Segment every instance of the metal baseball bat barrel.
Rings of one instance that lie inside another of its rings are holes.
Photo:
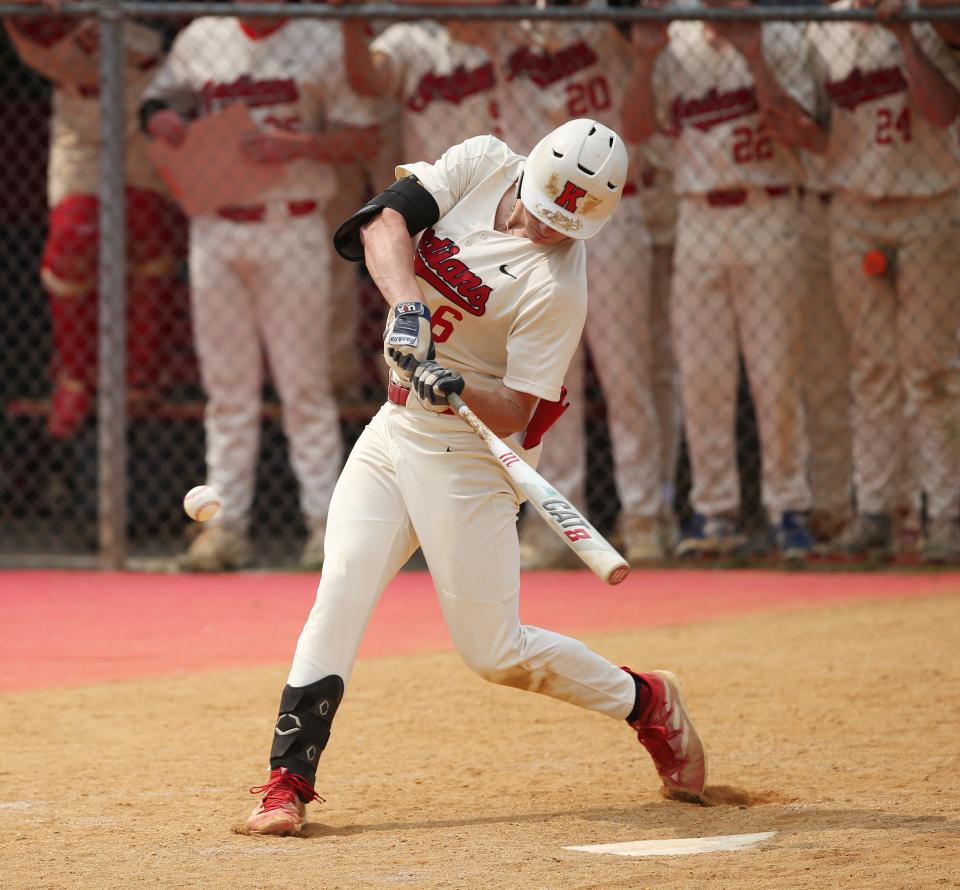
[[[628,563],[566,498],[490,430],[457,394],[448,396],[448,402],[458,415],[485,443],[517,486],[524,492],[532,506],[538,511],[550,527],[599,578],[613,586],[624,580],[630,571]]]

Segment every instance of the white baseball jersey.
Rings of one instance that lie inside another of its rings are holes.
[[[528,27],[504,29],[497,58],[502,124],[507,141],[529,152],[544,134],[573,118],[593,118],[620,132],[620,113],[633,55],[629,42],[615,26],[605,22],[542,22]],[[649,292],[650,257],[648,236],[640,209],[641,199],[636,195],[637,149],[628,145],[630,164],[624,197],[613,220],[588,244],[588,282],[590,301],[587,329],[594,369],[609,393],[626,366],[634,375],[643,375],[638,355],[647,334],[642,329]],[[656,514],[659,483],[652,456],[657,450],[648,388],[634,398],[614,400],[609,405],[608,419],[614,451],[617,488],[622,504]],[[571,406],[551,431],[540,460],[547,477],[574,502],[584,503],[586,478],[584,353],[575,355],[565,381]],[[615,347],[602,328],[601,319],[628,318],[618,329]],[[605,0],[590,0],[589,8],[606,8]]]
[[[19,30],[15,24],[8,31],[24,62],[54,82],[48,176],[48,204],[53,207],[70,194],[96,194],[99,188],[101,135],[100,99],[98,81],[99,52],[95,20],[81,20],[78,25],[52,40],[32,39],[33,29]],[[125,23],[123,30],[125,53],[125,105],[126,183],[138,187],[163,191],[162,184],[146,154],[144,137],[138,127],[137,110],[142,92],[162,54],[161,37],[156,31],[136,23]]]
[[[192,109],[201,115],[217,112],[234,103],[245,104],[256,124],[309,132],[322,132],[328,124],[367,126],[379,122],[377,104],[354,93],[344,81],[343,45],[340,26],[330,21],[292,20],[266,35],[256,36],[244,30],[242,23],[234,18],[207,17],[195,20],[178,36],[168,56],[147,89],[143,99],[161,98],[174,104],[184,95],[195,98],[200,106]],[[324,198],[333,192],[335,181],[330,165],[304,159],[284,164],[284,179],[262,195],[264,202]]]
[[[629,41],[610,23],[579,22],[571,24],[547,22],[519,31],[513,30],[514,44],[505,43],[497,59],[499,102],[505,139],[519,150],[529,152],[544,134],[571,119],[592,117],[620,133],[620,107],[625,98],[623,88],[628,78],[633,54]],[[589,8],[606,8],[605,0],[589,0]],[[631,150],[631,170],[635,166]]]
[[[699,194],[714,190],[744,187],[780,186],[797,183],[802,179],[802,167],[794,154],[776,143],[761,131],[758,101],[753,79],[743,55],[726,41],[710,39],[705,22],[673,22],[669,29],[670,43],[659,55],[653,74],[658,119],[665,130],[676,138],[675,187],[678,194]],[[814,86],[806,67],[803,34],[795,25],[775,23],[762,26],[764,56],[783,89],[805,109],[814,110]]]
[[[495,70],[488,54],[479,47],[453,40],[446,28],[435,22],[426,21],[421,23],[398,23],[386,29],[371,45],[372,52],[383,54],[389,59],[393,80],[389,90],[403,105],[404,156],[436,160],[450,144],[453,132],[467,138],[496,131],[497,110],[495,104]]]
[[[439,203],[440,221],[421,235],[416,251],[415,270],[423,298],[431,310],[438,363],[461,372],[470,385],[490,390],[498,383],[551,401],[559,398],[563,378],[580,337],[586,314],[586,253],[582,241],[568,240],[556,245],[541,247],[526,239],[493,230],[498,203],[519,178],[525,160],[492,135],[475,137],[449,149],[435,164],[413,163],[397,167],[398,178],[413,173]]]
[[[943,194],[960,186],[957,146],[958,124],[938,130],[921,114],[909,96],[905,62],[896,36],[885,29],[856,22],[813,23],[808,32],[821,99],[830,117],[830,141],[825,160],[828,180],[834,186],[874,197],[916,197]],[[912,30],[925,53],[954,86],[960,88],[960,67],[931,25],[914,23]],[[848,2],[837,6],[849,9]]]

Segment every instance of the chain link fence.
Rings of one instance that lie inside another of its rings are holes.
[[[0,63],[3,336],[0,354],[0,560],[5,564],[183,565],[196,568],[303,565],[313,569],[333,482],[353,441],[384,399],[383,302],[364,269],[334,257],[329,232],[385,186],[401,160],[432,160],[468,137],[491,132],[525,155],[542,135],[572,117],[596,117],[627,137],[633,161],[621,208],[588,248],[590,307],[582,346],[566,379],[572,406],[547,436],[539,469],[639,563],[679,557],[899,557],[940,563],[960,560],[960,311],[959,64],[951,11],[921,10],[879,25],[872,10],[699,7],[627,10],[596,3],[558,7],[313,7],[281,5],[157,3],[6,7]],[[569,566],[569,554],[535,517],[521,518],[521,539],[527,567]],[[206,479],[224,498],[219,517],[199,538],[180,508],[183,493]],[[436,305],[433,331],[439,342],[456,335],[457,307]]]

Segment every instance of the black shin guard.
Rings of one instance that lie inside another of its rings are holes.
[[[343,695],[344,683],[340,676],[332,675],[304,687],[284,686],[271,751],[270,764],[272,769],[283,767],[315,784],[317,764],[320,756],[329,739],[332,721]]]

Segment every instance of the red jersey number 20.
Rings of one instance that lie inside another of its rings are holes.
[[[582,117],[593,111],[602,111],[610,108],[612,103],[608,82],[602,74],[592,78],[567,84],[565,89],[567,102],[567,111],[571,117]]]

